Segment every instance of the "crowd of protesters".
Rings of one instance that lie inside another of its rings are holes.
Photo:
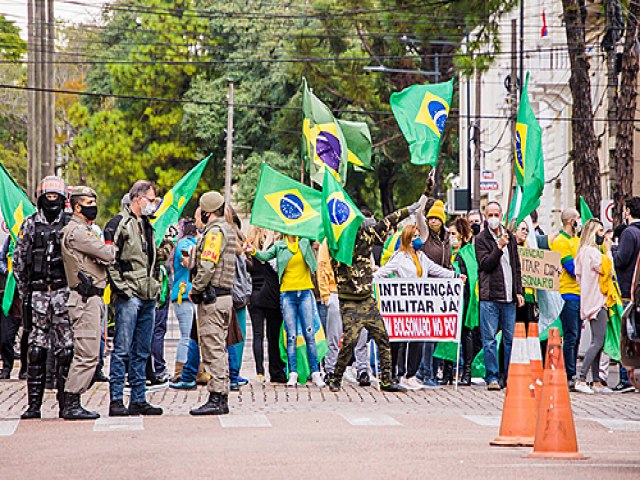
[[[617,385],[607,385],[609,359],[603,354],[609,309],[617,294],[625,305],[629,303],[640,251],[640,196],[626,201],[625,224],[611,233],[595,218],[581,225],[579,212],[571,207],[561,213],[562,230],[547,236],[538,225],[535,211],[525,223],[505,225],[503,206],[491,200],[483,209],[450,220],[448,224],[443,202],[424,197],[378,221],[368,212],[356,236],[352,266],[332,259],[327,244],[246,225],[217,191],[201,195],[194,218],[184,217],[160,241],[156,241],[152,219],[160,201],[153,183],[143,180],[136,182],[122,201],[122,210],[100,230],[94,224],[99,202],[92,188],[74,187],[70,194],[61,178],[45,177],[38,190],[37,212],[23,223],[16,246],[7,239],[0,253],[0,286],[3,292],[12,261],[17,284],[9,312],[0,321],[1,380],[12,378],[17,342],[20,352],[19,370],[14,375],[28,383],[28,406],[22,418],[39,418],[44,388],[56,388],[62,419],[89,419],[99,417],[81,406],[81,396],[96,381],[109,381],[110,416],[161,415],[162,409],[147,403],[146,390],[158,386],[189,390],[206,383],[209,396],[204,404],[190,411],[194,415],[217,415],[229,413],[228,395],[250,382],[241,376],[247,325],[251,324],[253,357],[258,381],[299,386],[299,340],[302,336],[312,385],[340,391],[344,376],[366,388],[375,380],[381,390],[393,392],[441,387],[458,381],[463,386],[472,385],[472,367],[479,353],[483,354],[484,383],[488,390],[500,390],[506,386],[515,322],[538,322],[537,291],[523,286],[518,248],[534,240],[539,247],[559,252],[562,259],[560,285],[564,361],[570,389],[586,394],[634,391],[622,366]],[[390,342],[371,289],[375,280],[391,276],[402,278],[460,278],[464,283],[460,366],[439,355],[435,341]],[[169,312],[174,313],[180,332],[173,371],[163,355]],[[104,374],[106,301],[116,324],[110,351],[109,378]],[[580,369],[578,357],[581,333],[587,322],[592,336]],[[317,326],[321,324],[328,346],[327,356],[319,355]]]

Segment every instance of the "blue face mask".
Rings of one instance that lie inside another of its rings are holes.
[[[421,238],[418,237],[413,240],[412,243],[413,248],[417,251],[422,249],[424,243]]]

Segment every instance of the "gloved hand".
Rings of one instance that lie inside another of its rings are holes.
[[[407,208],[410,215],[414,215],[417,211],[421,211],[424,207],[427,201],[427,196],[423,194],[418,201],[408,207]]]

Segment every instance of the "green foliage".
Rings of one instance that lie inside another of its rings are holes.
[[[5,16],[0,15],[0,58],[8,60],[20,60],[22,56],[26,53],[27,45],[25,41],[20,38],[20,31],[13,21],[9,21]]]

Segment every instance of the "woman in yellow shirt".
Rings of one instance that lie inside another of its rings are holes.
[[[272,247],[265,251],[257,251],[252,245],[247,245],[247,251],[263,262],[276,258],[278,275],[280,282],[280,300],[287,338],[287,351],[289,370],[288,386],[295,386],[298,380],[296,350],[297,334],[297,324],[301,326],[306,345],[312,380],[315,385],[321,387],[325,386],[320,373],[316,349],[314,321],[318,314],[314,296],[311,275],[317,270],[317,262],[309,240],[286,234],[283,239],[276,241]]]

